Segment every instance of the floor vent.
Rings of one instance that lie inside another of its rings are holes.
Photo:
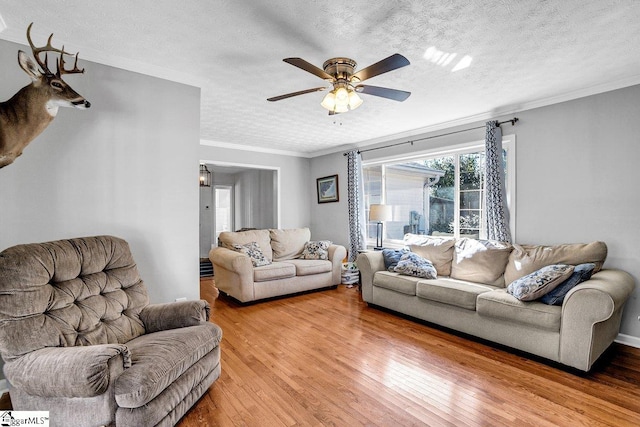
[[[200,262],[200,277],[209,277],[214,275],[213,270],[213,266],[210,260],[208,259],[201,259]]]

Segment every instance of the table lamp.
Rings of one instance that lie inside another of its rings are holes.
[[[376,236],[376,245],[374,249],[378,250],[382,250],[383,238],[383,222],[392,220],[392,208],[390,205],[380,204],[370,204],[370,210],[369,217],[370,221],[377,221]]]

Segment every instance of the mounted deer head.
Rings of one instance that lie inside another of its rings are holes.
[[[27,39],[30,45],[35,61],[22,51],[18,52],[18,60],[20,67],[31,77],[32,83],[26,86],[19,91],[8,101],[0,103],[0,168],[11,164],[22,152],[25,147],[46,128],[55,117],[59,107],[89,108],[91,104],[62,80],[62,75],[69,74],[84,73],[84,69],[80,70],[77,65],[78,54],[75,55],[75,61],[72,69],[65,69],[64,56],[70,54],[64,51],[64,46],[60,49],[54,48],[51,44],[53,33],[49,37],[45,47],[36,47],[31,40],[30,32],[33,22],[27,28]],[[48,51],[60,54],[57,60],[57,70],[55,74],[48,69]],[[41,56],[44,52],[44,60]]]

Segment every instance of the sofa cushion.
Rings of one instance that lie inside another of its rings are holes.
[[[507,292],[522,301],[532,301],[542,296],[556,287],[570,277],[575,267],[564,264],[557,264],[544,267],[536,271],[518,279],[509,284],[507,288]]]
[[[431,262],[412,252],[408,252],[402,255],[397,265],[395,266],[393,271],[400,274],[418,277],[430,279],[435,279],[437,276],[437,271]]]
[[[261,249],[267,260],[273,261],[273,253],[271,247],[270,235],[269,230],[264,230],[252,230],[237,232],[221,232],[218,239],[219,239],[220,245],[229,249],[234,250],[233,244],[238,244],[242,245],[253,242],[257,242]]]
[[[295,266],[296,272],[296,276],[302,276],[325,273],[332,271],[332,262],[327,260],[308,260],[298,259],[292,260],[285,261]]]
[[[416,286],[419,281],[424,279],[416,277],[401,275],[398,273],[383,271],[379,271],[374,274],[373,285],[405,294],[415,296],[416,294]]]
[[[533,272],[545,266],[555,264],[560,264],[577,265],[585,263],[595,263],[594,274],[600,270],[606,259],[607,253],[607,247],[605,243],[600,241],[596,241],[588,244],[565,244],[552,246],[530,245],[521,245],[515,244],[507,265],[505,271],[505,282],[510,283],[517,279]]]
[[[469,282],[448,278],[439,278],[434,280],[422,280],[417,283],[416,290],[416,295],[421,298],[456,306],[470,310],[475,310],[477,297],[481,294],[498,288],[492,286]]]
[[[265,256],[257,242],[251,242],[243,245],[239,244],[233,244],[233,249],[238,252],[242,253],[248,256],[251,260],[253,266],[258,267],[268,265],[271,263]]]
[[[504,287],[505,283],[504,276],[505,267],[508,261],[512,247],[509,243],[487,240],[478,240],[467,238],[462,238],[456,241],[454,249],[454,258],[451,270],[451,278],[467,281]]]
[[[478,295],[476,309],[477,313],[481,315],[503,319],[507,321],[530,325],[536,328],[541,328],[553,331],[559,331],[561,322],[561,307],[557,306],[552,306],[536,301],[524,302],[507,293],[506,289],[503,288],[488,292]]]
[[[557,286],[557,287],[541,297],[540,301],[546,304],[555,305],[562,305],[565,296],[571,289],[584,281],[589,280],[595,268],[595,264],[591,263],[584,263],[586,264],[581,264],[575,267],[571,276],[562,283]]]
[[[254,278],[254,282],[261,282],[286,278],[295,277],[296,273],[296,267],[292,264],[288,262],[274,262],[268,265],[254,268],[253,272]]]
[[[273,251],[273,261],[280,261],[299,258],[303,251],[305,243],[309,241],[311,237],[311,233],[309,228],[298,228],[294,229],[270,229],[271,246]]]
[[[331,247],[331,242],[327,240],[323,240],[321,241],[310,241],[305,243],[303,251],[301,255],[301,259],[314,260],[328,260],[328,249],[330,245]]]
[[[219,344],[222,337],[222,331],[216,324],[206,322],[200,325],[157,332],[143,335],[126,343],[132,355],[132,366],[124,371],[115,381],[115,398],[118,406],[128,408],[138,408],[150,402],[171,384],[195,363],[201,359]]]
[[[455,239],[452,237],[443,237],[419,235],[409,233],[404,236],[404,244],[413,252],[426,259],[430,260],[436,269],[438,276],[449,276],[451,273],[451,266],[453,258]]]

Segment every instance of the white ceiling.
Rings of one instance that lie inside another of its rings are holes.
[[[68,50],[79,51],[82,58],[202,87],[201,139],[214,144],[286,152],[309,156],[329,152],[346,145],[360,145],[472,121],[612,89],[640,83],[640,1],[634,0],[430,0],[374,2],[362,0],[344,2],[312,0],[217,0],[213,1],[127,0],[91,1],[81,0],[0,0],[0,32],[3,19],[7,28],[0,33],[0,38],[26,44],[25,29],[33,21],[32,35],[36,44],[44,43],[49,33],[54,32],[54,44],[63,42]],[[402,103],[363,94],[364,104],[355,111],[330,117],[320,105],[324,92],[316,92],[272,103],[265,100],[270,97],[326,84],[323,80],[281,61],[287,57],[300,57],[319,67],[331,57],[344,56],[357,60],[359,70],[394,53],[401,53],[412,62],[409,66],[366,80],[368,84],[410,91],[412,95]],[[473,57],[469,67],[453,72],[454,67],[465,56]],[[448,64],[433,62],[447,54],[457,54]]]

